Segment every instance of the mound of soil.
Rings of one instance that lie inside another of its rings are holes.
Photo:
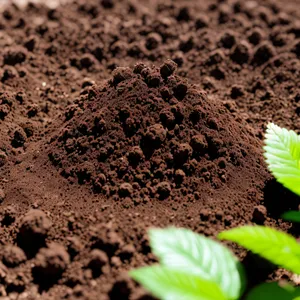
[[[153,298],[126,276],[128,270],[156,261],[151,253],[146,232],[150,226],[181,226],[211,236],[224,229],[251,222],[275,226],[287,231],[291,226],[280,219],[282,212],[291,208],[298,209],[298,199],[273,181],[263,163],[261,137],[266,122],[270,120],[299,131],[300,70],[299,53],[299,2],[294,0],[281,1],[277,0],[251,1],[228,0],[222,1],[102,0],[78,0],[52,9],[40,4],[30,4],[23,9],[13,4],[0,10],[0,200],[0,298],[63,299],[144,300]],[[243,260],[250,274],[250,284],[287,275],[279,271],[254,269],[255,259],[232,245],[233,251]]]
[[[249,174],[260,174],[261,167],[259,145],[258,141],[244,128],[245,124],[237,123],[226,108],[215,101],[207,98],[206,93],[174,74],[176,63],[170,60],[162,64],[160,68],[154,67],[150,68],[140,62],[133,68],[117,68],[113,73],[113,78],[105,85],[92,87],[66,110],[65,117],[66,121],[59,133],[53,137],[50,146],[49,158],[63,176],[71,182],[90,185],[95,193],[102,193],[115,201],[125,197],[126,205],[143,203],[157,199],[163,200],[168,198],[182,203],[182,198],[189,202],[200,201],[204,196],[204,190],[220,189],[231,184],[233,175],[239,172],[244,175],[234,183],[239,187]]]

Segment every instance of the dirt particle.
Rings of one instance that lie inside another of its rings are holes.
[[[26,42],[25,40],[24,46],[27,50],[32,52],[32,50],[33,52],[35,48],[37,43],[37,40],[35,36],[30,36],[32,37],[27,38]]]
[[[145,138],[146,140],[149,144],[150,147],[151,143],[154,147],[158,147],[165,141],[167,132],[166,131],[161,124],[155,124],[151,126],[150,126],[147,131],[145,135]]]
[[[178,165],[181,165],[185,163],[191,156],[193,151],[192,147],[188,144],[187,143],[183,143],[176,146],[175,145],[174,155],[173,153],[174,158],[174,162]]]
[[[131,195],[133,192],[133,188],[131,184],[127,183],[122,183],[119,188],[119,195],[120,197],[124,197],[131,196]]]
[[[208,221],[211,215],[211,214],[210,210],[206,209],[201,209],[200,213],[200,217],[201,221]]]
[[[174,89],[174,96],[179,100],[183,100],[187,93],[188,88],[186,84],[184,83],[179,83],[179,85],[178,83]]]
[[[93,55],[89,54],[84,54],[80,59],[80,64],[81,68],[86,69],[87,69],[94,65],[95,63],[95,59]]]
[[[252,221],[258,224],[263,224],[265,221],[267,217],[267,211],[266,207],[262,205],[254,206],[253,217]]]
[[[158,195],[160,200],[163,200],[169,197],[171,193],[172,189],[170,183],[168,182],[160,182],[156,187],[156,191]]]
[[[45,287],[50,286],[58,280],[67,267],[70,261],[69,256],[64,247],[59,244],[55,243],[51,243],[47,248],[42,248],[36,256],[34,265],[32,271],[33,276],[35,280],[40,286]]]
[[[231,49],[236,43],[236,38],[234,34],[230,32],[225,32],[221,37],[219,42],[221,46],[227,49]]]
[[[149,50],[153,50],[159,47],[159,46],[162,42],[162,39],[160,35],[156,33],[151,33],[147,36],[146,41],[146,48]]]
[[[44,245],[48,232],[52,224],[50,220],[43,211],[36,209],[30,211],[22,218],[17,238],[18,244],[29,256],[33,255],[40,247]]]
[[[195,45],[194,38],[193,36],[185,36],[181,38],[181,42],[180,43],[179,48],[182,52],[186,53],[192,50]]]
[[[192,137],[191,140],[190,144],[194,151],[202,155],[203,154],[207,151],[208,147],[208,144],[206,140],[205,136],[199,134]]]
[[[155,88],[160,86],[161,84],[161,77],[159,73],[152,73],[147,76],[147,83],[149,87]]]
[[[88,268],[90,268],[92,270],[93,274],[94,277],[98,277],[101,275],[103,267],[108,264],[108,258],[106,253],[98,249],[94,249],[90,252],[89,257]]]
[[[183,183],[185,178],[185,172],[183,170],[179,169],[175,171],[174,180],[175,178],[175,183],[179,185]]]
[[[15,207],[11,206],[7,206],[4,210],[3,215],[3,217],[1,221],[2,226],[9,226],[13,223],[15,222],[17,214]]]
[[[215,65],[221,63],[224,59],[224,53],[220,50],[216,50],[212,52],[209,56],[208,60],[206,62],[207,65],[212,66],[210,65]]]
[[[25,49],[21,47],[16,47],[14,48],[9,48],[4,50],[3,61],[5,65],[8,65],[15,66],[15,65],[23,63],[26,59],[27,54]]]
[[[264,36],[263,32],[259,29],[255,29],[248,35],[248,39],[251,44],[256,45],[257,45],[263,40]]]
[[[275,50],[273,46],[271,44],[267,43],[262,43],[264,44],[259,45],[257,49],[255,51],[252,62],[255,65],[261,65],[265,63],[274,56],[275,56]]]
[[[183,66],[185,59],[184,55],[182,51],[178,51],[173,54],[172,59],[177,65],[179,67]]]
[[[138,146],[135,146],[129,151],[128,156],[128,160],[130,164],[136,166],[143,158],[143,153],[142,149]]]
[[[92,230],[96,230],[93,233],[92,239],[93,248],[96,248],[104,251],[110,257],[114,256],[115,252],[121,248],[123,244],[123,240],[121,238],[118,233],[111,229],[106,227],[105,227],[101,226],[97,226]]]
[[[241,65],[246,63],[249,61],[250,57],[251,50],[249,45],[245,42],[240,42],[234,47],[231,53],[231,59],[236,63]]]
[[[9,267],[15,267],[19,265],[26,260],[26,258],[25,254],[22,249],[16,246],[12,245],[6,245],[3,249],[2,256],[2,260],[5,265]]]
[[[25,144],[27,137],[26,139],[26,134],[22,128],[15,130],[14,135],[13,133],[13,138],[11,142],[11,144],[14,148],[18,148],[23,146]]]
[[[242,86],[238,85],[233,85],[235,86],[232,86],[230,95],[232,99],[236,99],[243,96],[245,93],[244,88]]]
[[[172,75],[176,70],[177,66],[177,65],[174,61],[170,60],[166,60],[163,65],[161,65],[160,69],[160,73],[163,78],[165,79]]]
[[[129,299],[129,297],[133,289],[133,283],[128,276],[124,274],[125,275],[122,274],[116,279],[112,286],[110,291],[109,292],[109,299],[112,300],[125,299]]]
[[[136,251],[135,247],[132,244],[128,244],[124,246],[121,250],[119,254],[119,256],[123,261],[131,259]]]
[[[199,15],[196,17],[195,24],[196,29],[201,29],[207,27],[208,27],[209,23],[209,17],[205,15]]]
[[[117,85],[123,81],[130,79],[132,76],[132,72],[130,68],[127,68],[119,67],[115,69],[112,74],[113,76],[113,82],[116,86]]]
[[[180,21],[184,21],[187,22],[191,19],[191,15],[189,7],[183,6],[185,7],[181,7],[178,12],[176,18],[176,20],[180,22]]]
[[[216,67],[210,71],[210,75],[216,79],[217,80],[224,80],[226,76],[225,74],[226,74],[225,70],[221,67],[218,66]]]
[[[29,118],[31,118],[35,117],[38,113],[39,109],[38,105],[34,104],[32,106],[31,104],[28,108],[27,114]]]
[[[76,236],[72,236],[74,237],[67,237],[68,245],[67,249],[69,254],[72,259],[82,251],[84,247],[81,240]]]
[[[101,0],[101,5],[106,9],[112,9],[115,5],[114,0]]]
[[[229,226],[233,223],[234,219],[231,215],[226,215],[224,219],[224,224],[227,226]]]

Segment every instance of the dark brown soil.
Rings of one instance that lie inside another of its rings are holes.
[[[267,171],[261,154],[263,131],[268,120],[299,131],[300,97],[300,3],[294,0],[236,1],[190,1],[78,0],[70,4],[53,9],[31,3],[24,11],[11,4],[0,13],[0,217],[0,297],[32,299],[67,299],[140,300],[153,299],[127,277],[126,272],[135,267],[153,263],[155,259],[150,252],[146,231],[149,226],[183,226],[212,237],[224,229],[252,222],[275,226],[298,233],[279,218],[283,211],[298,207],[298,199],[276,184]],[[268,279],[277,279],[288,274],[272,270],[258,271],[253,266],[255,259],[239,249],[231,247],[244,261],[250,276],[250,284]]]

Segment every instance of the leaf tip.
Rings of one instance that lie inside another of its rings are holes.
[[[220,240],[224,240],[226,235],[226,233],[227,232],[223,231],[221,232],[217,235],[218,240],[219,239]]]

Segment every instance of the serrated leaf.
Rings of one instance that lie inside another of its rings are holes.
[[[293,222],[300,222],[300,211],[287,211],[289,212],[285,212],[282,216],[283,219],[286,220]]]
[[[300,295],[300,289],[294,287],[290,285],[283,286],[279,286],[278,283],[274,282],[272,283],[264,283],[252,289],[246,297],[246,300],[297,300]]]
[[[242,227],[236,228],[227,231],[221,232],[218,237],[223,240],[228,240],[236,243],[257,254],[275,264],[286,269],[298,274],[300,274],[300,246],[293,237],[285,233],[269,227],[259,226],[246,226]]]
[[[281,128],[273,123],[269,123],[267,127],[265,138],[264,154],[269,169],[276,179],[287,188],[298,195],[300,195],[300,137],[294,131]]]
[[[245,279],[244,271],[242,266],[236,257],[225,247],[219,243],[186,229],[178,228],[168,228],[166,229],[153,229],[149,231],[150,243],[153,252],[160,260],[161,264],[170,268],[176,269],[186,273],[195,275],[207,280],[213,281],[219,285],[225,296],[229,299],[238,299],[244,290],[246,280]]]
[[[152,266],[150,267],[144,267],[130,272],[130,276],[135,280],[141,284],[156,297],[163,300],[227,300],[216,283],[205,280],[197,276],[161,266]]]

